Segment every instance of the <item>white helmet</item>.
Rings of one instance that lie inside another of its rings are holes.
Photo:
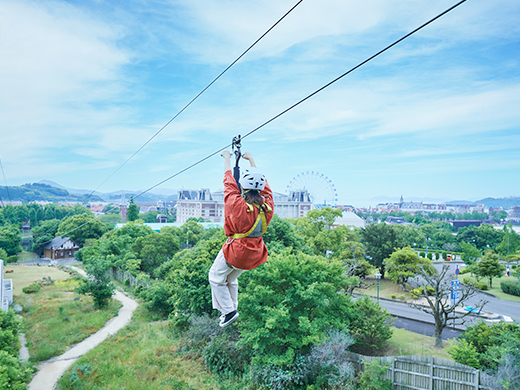
[[[262,191],[265,187],[265,177],[262,173],[256,172],[252,172],[245,170],[241,176],[239,182],[243,190],[255,190]]]

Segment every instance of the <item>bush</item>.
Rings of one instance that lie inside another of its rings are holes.
[[[202,350],[202,357],[208,369],[214,374],[227,378],[237,376],[244,374],[249,366],[250,357],[246,348],[233,340],[232,333],[223,332],[213,338],[209,344]]]
[[[500,285],[503,292],[513,295],[518,296],[520,296],[520,281],[502,281]]]
[[[393,390],[393,385],[391,381],[392,380],[386,379],[386,373],[389,367],[390,367],[390,363],[384,363],[380,358],[372,361],[363,360],[364,366],[364,370],[358,374],[356,381],[358,385],[358,390]]]
[[[31,370],[22,366],[18,358],[9,354],[9,353],[3,350],[0,350],[0,388],[4,389],[25,390],[30,379],[31,374]]]
[[[466,268],[459,269],[459,275],[462,275],[470,272],[470,271],[469,267],[464,267]]]
[[[476,282],[477,289],[478,287],[479,289],[485,291],[483,290],[488,290],[488,285],[486,283],[480,282]]]
[[[20,327],[21,320],[18,318],[13,309],[10,309],[6,312],[0,309],[0,350],[8,353],[13,356],[17,357],[19,352],[20,347],[20,343],[18,335]]]
[[[306,370],[308,381],[313,383],[317,388],[338,389],[343,389],[345,390],[353,388],[354,370],[352,365],[349,360],[349,354],[348,349],[355,340],[345,331],[334,330],[328,333],[329,339],[321,344],[312,347],[311,352],[308,358],[308,364]]]
[[[439,260],[441,256],[440,253],[441,252],[435,252],[435,256],[436,260]]]
[[[442,259],[445,260],[447,259],[447,253],[448,252],[444,251],[442,253]]]
[[[8,257],[7,256],[6,263],[16,263],[18,261],[19,257],[18,255],[12,255]]]
[[[23,288],[22,287],[22,291],[27,294],[36,293],[40,291],[40,285],[39,283],[35,283],[31,285]]]
[[[392,294],[391,297],[392,299],[396,299],[397,298],[396,294]]]
[[[432,252],[430,252],[427,254],[427,258],[430,260],[432,260],[433,256]]]
[[[426,252],[422,251],[419,253],[419,255],[421,258],[425,258],[425,253]]]
[[[167,317],[174,309],[174,308],[170,299],[171,293],[168,286],[165,282],[161,280],[157,280],[147,288],[143,290],[140,295],[143,298],[147,301],[145,305],[150,311],[156,312],[163,317]]]
[[[463,278],[463,284],[467,284],[466,285],[470,283],[470,279],[468,278]]]
[[[295,359],[293,364],[280,367],[272,363],[265,365],[255,365],[252,367],[251,374],[255,385],[274,390],[294,390],[304,388],[304,379],[305,375],[304,371],[306,367],[306,359],[303,357],[299,357]]]
[[[451,355],[456,362],[467,365],[476,369],[480,369],[481,365],[479,361],[479,355],[475,346],[467,341],[462,339],[455,344],[448,348],[447,347],[447,352]]]

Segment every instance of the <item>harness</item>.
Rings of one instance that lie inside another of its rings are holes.
[[[272,208],[266,203],[262,205],[254,204],[250,204],[246,202],[248,208],[247,212],[254,212],[255,207],[259,209],[259,213],[252,227],[248,232],[244,233],[235,233],[228,238],[237,239],[248,237],[255,238],[260,237],[266,232],[267,228],[267,222],[265,212],[272,212]],[[232,241],[227,243],[230,244]]]

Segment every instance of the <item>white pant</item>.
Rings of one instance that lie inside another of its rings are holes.
[[[209,282],[211,287],[213,308],[218,310],[223,314],[227,314],[237,309],[238,301],[238,283],[237,279],[245,270],[234,268],[227,264],[222,249],[221,249],[214,262],[209,272]]]

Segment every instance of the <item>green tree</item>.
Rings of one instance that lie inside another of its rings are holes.
[[[487,251],[481,260],[478,261],[473,269],[476,274],[481,277],[485,277],[489,278],[489,283],[490,289],[492,286],[492,279],[496,276],[500,276],[504,272],[506,268],[500,261],[499,255],[491,251]]]
[[[512,225],[508,226],[504,226],[504,235],[501,243],[497,247],[497,252],[501,254],[504,258],[508,253],[513,254],[517,252],[520,248],[520,235],[515,232],[512,228]]]
[[[81,246],[83,246],[87,239],[96,239],[101,237],[108,229],[104,224],[94,217],[93,213],[86,213],[72,216],[66,218],[59,224],[56,236],[64,236],[68,237]]]
[[[368,260],[373,266],[379,268],[384,277],[385,269],[383,261],[393,253],[396,248],[401,248],[403,245],[403,240],[398,229],[393,225],[388,225],[384,223],[380,223],[375,225],[369,225],[362,229],[361,232],[362,242],[364,243]]]
[[[163,264],[154,274],[158,277],[165,275],[166,287],[171,293],[171,297],[169,302],[179,315],[188,316],[200,316],[206,314],[213,314],[210,286],[208,282],[208,276],[209,270],[219,252],[222,247],[222,241],[219,237],[209,240],[201,241],[193,248],[184,250],[176,254],[172,260]]]
[[[389,339],[391,338],[393,333],[392,326],[394,321],[391,317],[387,310],[382,308],[379,303],[367,296],[357,299],[355,303],[355,315],[349,328],[351,333],[355,340],[354,348],[357,352],[365,354],[372,354],[385,348]]]
[[[6,251],[9,256],[14,255],[22,251],[21,244],[21,237],[17,228],[11,227],[5,227],[0,230],[0,247]]]
[[[141,270],[149,274],[152,274],[154,269],[161,265],[165,261],[172,259],[174,254],[179,251],[179,242],[178,238],[169,233],[154,233],[136,239],[132,246],[132,250],[141,261]]]
[[[181,234],[179,238],[181,244],[194,245],[203,237],[205,232],[204,227],[197,222],[193,220],[187,220],[181,227]]]
[[[397,229],[398,229],[404,245],[412,247],[423,248],[426,244],[426,237],[421,228],[416,226],[410,225],[396,225]]]
[[[459,245],[462,252],[462,259],[465,263],[466,265],[471,266],[471,265],[476,263],[480,256],[480,252],[476,246],[470,243],[469,243],[462,241]]]
[[[288,248],[292,248],[292,252],[305,251],[310,252],[310,248],[306,249],[306,243],[304,239],[296,230],[295,226],[287,219],[282,219],[276,214],[274,214],[265,234],[263,235],[263,239],[270,251],[272,249],[279,252],[284,251]]]
[[[130,202],[127,213],[127,221],[134,222],[132,221],[136,221],[139,217],[139,208],[134,202],[133,197],[131,197]]]
[[[273,363],[279,366],[292,364],[297,355],[308,353],[312,345],[318,344],[325,339],[325,332],[330,329],[343,330],[349,323],[354,314],[353,305],[345,290],[347,284],[342,265],[338,260],[302,254],[295,255],[288,252],[284,254],[277,254],[270,257],[269,261],[256,269],[245,273],[241,277],[240,309],[241,319],[239,325],[243,342],[253,350],[253,363],[264,364]]]
[[[39,255],[43,255],[43,250],[46,245],[52,241],[56,234],[60,221],[57,219],[49,219],[51,220],[41,221],[39,226],[35,227],[31,229],[31,233],[33,237],[33,251]]]
[[[396,283],[401,285],[404,292],[406,289],[406,283],[409,278],[415,276],[422,268],[433,267],[432,262],[426,259],[420,258],[414,250],[408,246],[397,250],[390,255],[390,257],[384,260],[384,264],[389,277]]]
[[[83,284],[76,290],[81,294],[88,294],[92,296],[94,300],[94,307],[101,309],[105,308],[108,304],[115,291],[115,286],[111,281],[110,276],[108,276],[107,271],[111,265],[98,259],[92,259],[86,267],[89,277],[82,280]]]

